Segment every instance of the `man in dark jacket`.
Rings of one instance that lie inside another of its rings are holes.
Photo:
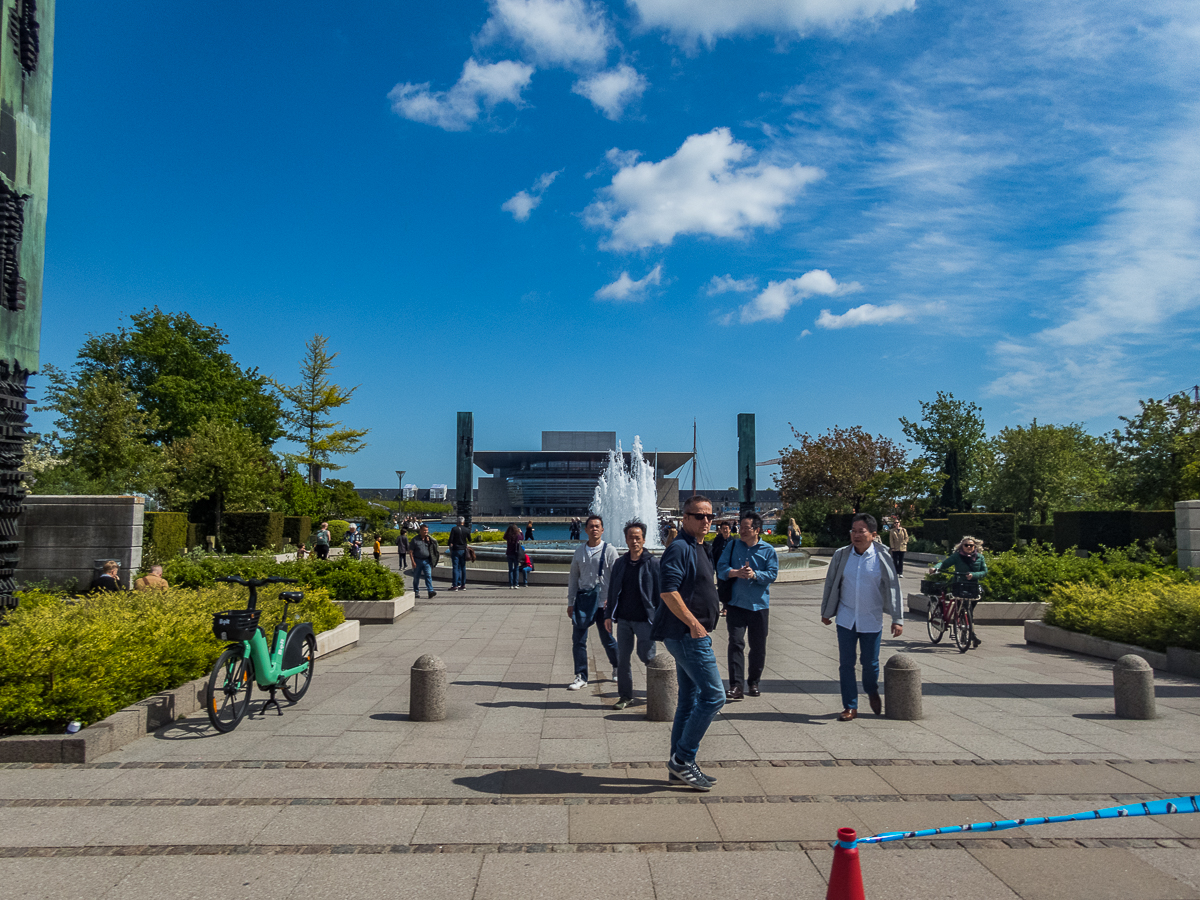
[[[470,537],[470,532],[465,523],[465,517],[459,516],[455,527],[449,533],[448,547],[451,560],[452,572],[452,584],[451,591],[461,591],[465,589],[465,581],[467,554]]]
[[[659,604],[660,580],[658,561],[644,550],[646,527],[641,521],[631,521],[625,525],[625,539],[629,550],[613,565],[610,577],[605,616],[605,627],[610,634],[616,621],[618,699],[613,709],[621,710],[634,703],[632,679],[631,656],[636,641],[637,655],[643,664],[648,664],[656,655],[655,644],[651,637],[652,622]]]
[[[439,556],[439,549],[435,539],[430,535],[427,524],[421,524],[418,535],[410,543],[410,554],[413,566],[414,597],[419,599],[419,587],[421,576],[425,578],[429,599],[437,595],[432,584],[432,568],[437,565]]]

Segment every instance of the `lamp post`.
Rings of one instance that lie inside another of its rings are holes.
[[[399,483],[399,491],[397,496],[398,508],[398,525],[403,522],[403,477],[405,473],[405,470],[395,470]]]

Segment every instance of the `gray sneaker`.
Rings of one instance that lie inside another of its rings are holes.
[[[634,700],[627,698],[619,698],[619,700],[615,703],[613,708],[616,710],[623,710],[632,704]]]
[[[704,776],[694,762],[686,763],[681,762],[672,757],[667,764],[669,775],[669,780],[676,780],[696,790],[706,792],[712,790],[712,782]]]

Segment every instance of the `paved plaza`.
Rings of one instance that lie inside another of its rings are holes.
[[[203,717],[181,721],[86,766],[0,765],[0,882],[11,897],[250,897],[525,898],[823,897],[836,827],[854,826],[861,834],[1068,812],[1200,792],[1200,683],[1162,675],[1158,680],[1159,719],[1142,723],[1113,717],[1111,663],[1024,645],[1019,627],[982,628],[983,647],[962,656],[951,645],[930,646],[922,619],[910,620],[902,640],[885,640],[882,656],[909,651],[923,668],[925,719],[903,723],[869,715],[841,724],[834,629],[818,623],[819,583],[775,586],[763,697],[726,705],[701,747],[700,764],[720,781],[709,795],[666,784],[668,724],[646,722],[644,704],[614,712],[615,682],[597,681],[581,692],[566,691],[573,673],[563,588],[474,587],[424,600],[394,625],[363,627],[359,645],[319,661],[312,688],[300,704],[246,720],[232,735],[215,735]],[[867,898],[1200,898],[1200,814],[1086,822],[862,849]],[[409,667],[424,652],[443,658],[449,679],[445,722],[408,722]],[[725,632],[720,627],[713,639],[724,670]],[[592,676],[604,652],[592,638]],[[635,687],[644,690],[644,672],[636,665]]]

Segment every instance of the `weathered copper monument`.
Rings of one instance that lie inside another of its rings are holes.
[[[467,527],[471,526],[472,518],[473,448],[473,413],[459,411],[457,415],[456,473],[457,515],[464,517]]]
[[[738,417],[738,493],[740,513],[753,512],[757,501],[756,494],[756,478],[755,413],[740,413]]]
[[[41,302],[47,201],[54,16],[54,0],[3,0],[0,24],[0,613],[15,606],[13,578],[18,559],[17,522],[24,500],[20,471],[24,456],[28,378],[39,368]]]

